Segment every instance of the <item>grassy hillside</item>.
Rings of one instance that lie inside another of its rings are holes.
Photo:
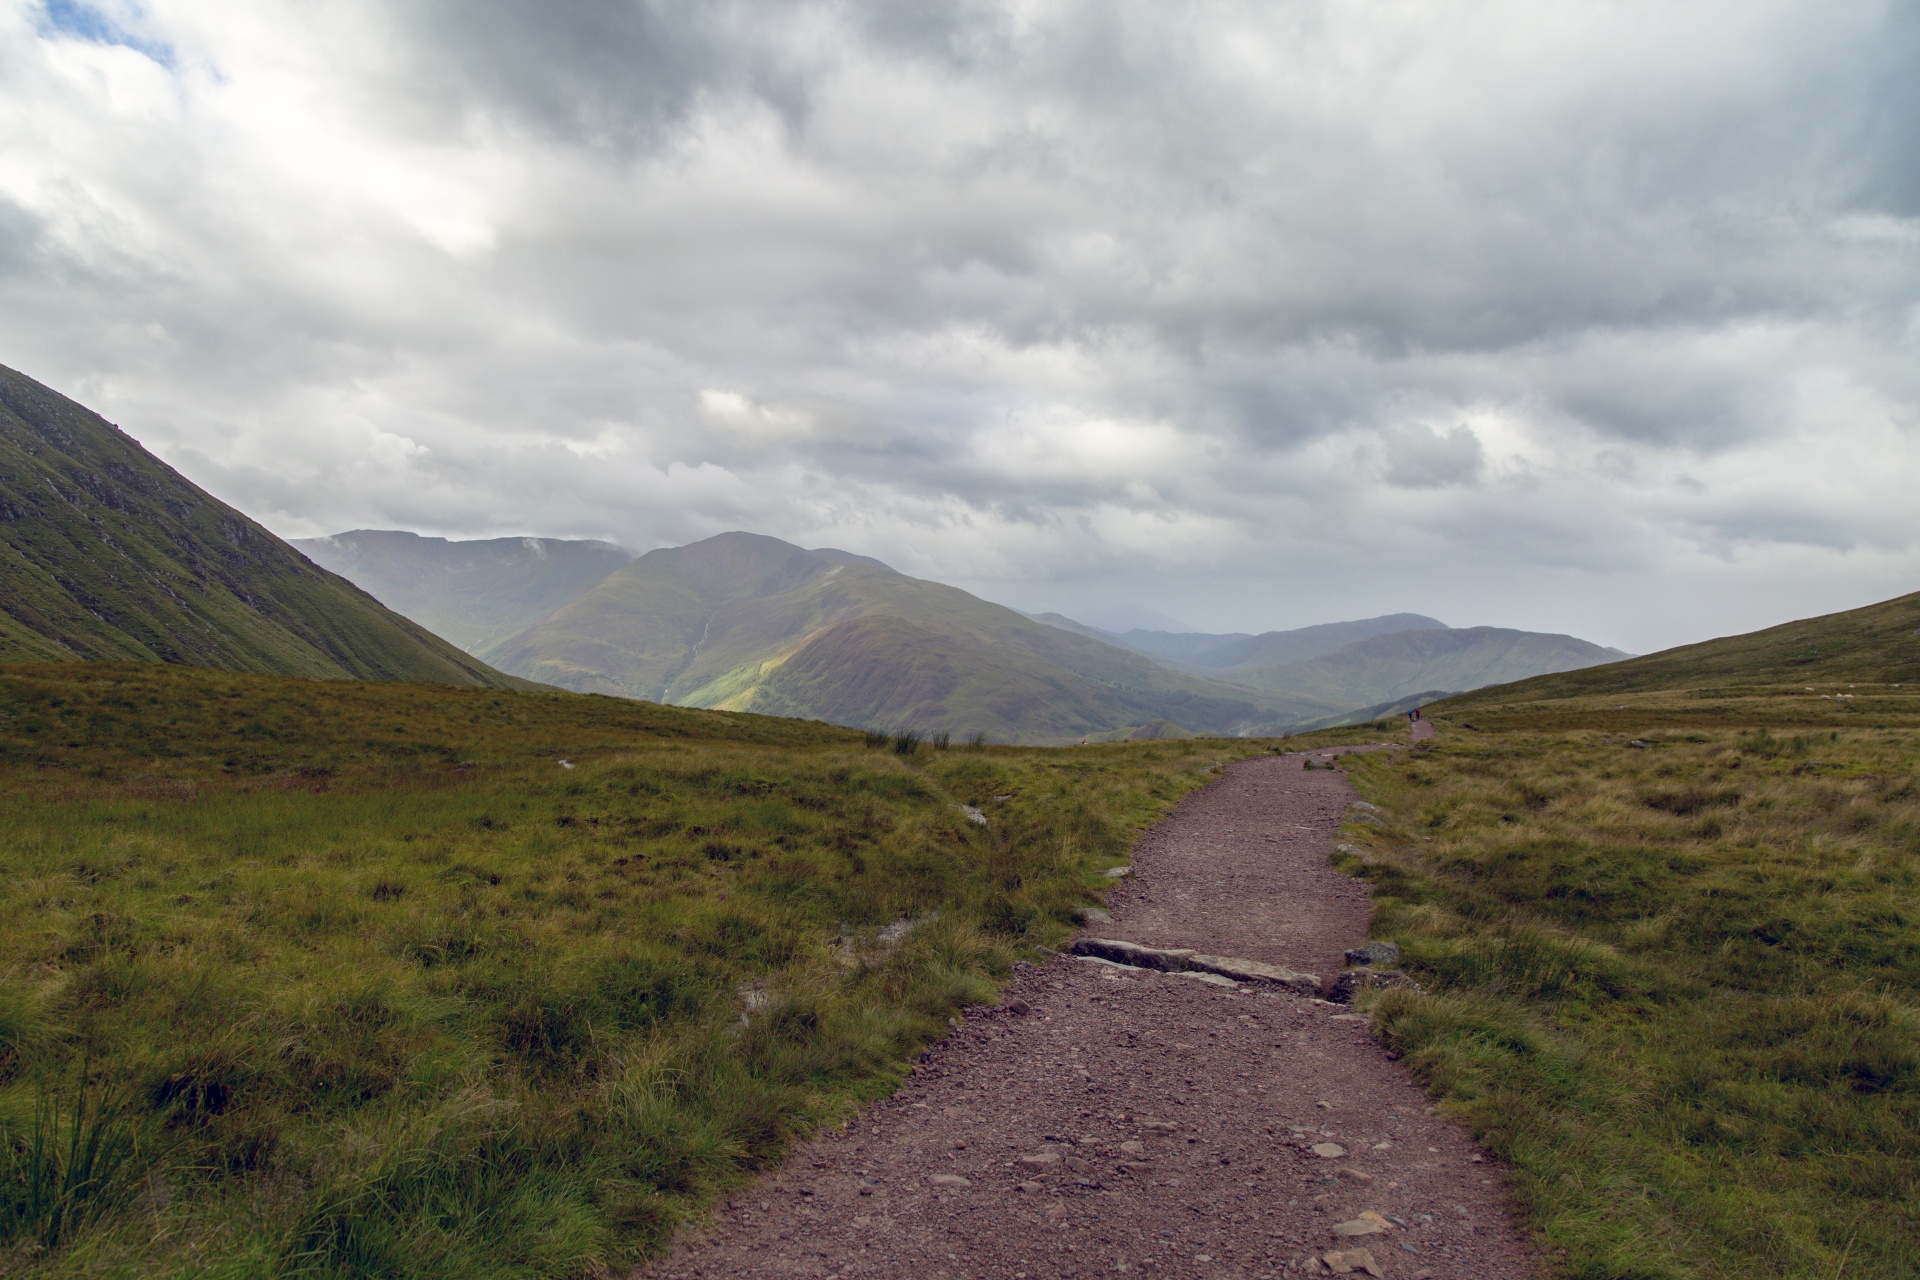
[[[907,577],[870,560],[800,549],[774,539],[739,533],[644,555],[536,626],[486,651],[485,657],[508,671],[565,687],[681,704],[763,712],[1026,742],[1070,740],[1163,719],[1203,732],[1241,733],[1326,715],[1339,707],[1307,697],[1266,696],[1171,671],[1137,654],[1044,625],[950,587]]]
[[[318,568],[252,521],[193,486],[97,415],[17,372],[0,367],[0,663],[82,659],[182,663],[229,670],[486,685],[517,684],[381,605],[349,583]]]
[[[1515,700],[1540,700],[1669,690],[1684,687],[1731,686],[1753,694],[1767,687],[1804,693],[1806,686],[1850,681],[1884,685],[1920,683],[1920,592],[1859,609],[1797,621],[1752,633],[1680,647],[1591,670],[1544,676],[1458,702],[1464,708]]]
[[[303,680],[107,663],[0,669],[0,1042],[0,1271],[10,1276],[374,1275],[475,1278],[617,1274],[800,1135],[889,1086],[960,1005],[985,1000],[1020,949],[1062,939],[1070,909],[1095,897],[1137,829],[1254,742],[1143,743],[1054,751],[996,748],[909,752],[823,725],[571,695]],[[878,931],[902,919],[913,927],[893,946]]]
[[[1428,690],[1470,690],[1546,671],[1562,671],[1618,661],[1622,654],[1573,637],[1493,628],[1411,630],[1364,639],[1313,659],[1270,666],[1244,666],[1221,672],[1222,678],[1262,690],[1315,698],[1351,709],[1389,703]]]
[[[1916,596],[1901,601],[1570,675],[1545,677],[1436,703],[1425,712],[1443,732],[1419,751],[1348,758],[1344,763],[1384,822],[1349,827],[1346,867],[1374,881],[1375,935],[1399,942],[1425,993],[1383,992],[1371,1007],[1389,1041],[1519,1174],[1519,1188],[1559,1274],[1581,1277],[1813,1277],[1920,1274],[1920,753],[1920,687],[1912,679]]]
[[[292,540],[290,544],[322,567],[344,577],[389,607],[473,654],[541,620],[632,559],[621,547],[603,541],[518,538],[453,541],[397,531],[358,530],[326,537]]]

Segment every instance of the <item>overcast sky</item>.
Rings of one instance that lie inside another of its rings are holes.
[[[98,409],[198,483],[289,537],[375,526],[449,535],[605,536],[640,551],[738,528],[862,552],[1026,609],[1154,611],[1204,629],[1258,630],[1410,609],[1448,621],[1566,631],[1637,652],[1920,590],[1920,5],[1834,0],[1198,3],[401,0],[0,0],[0,360]]]

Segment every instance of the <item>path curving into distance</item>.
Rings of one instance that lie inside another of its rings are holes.
[[[1267,986],[1060,957],[1017,972],[999,1007],[972,1011],[903,1088],[845,1128],[801,1145],[782,1169],[730,1200],[705,1238],[685,1237],[643,1276],[1051,1280],[1055,1277],[1250,1278],[1337,1273],[1426,1280],[1535,1276],[1532,1250],[1507,1210],[1504,1172],[1457,1127],[1434,1117],[1423,1090],[1373,1039],[1366,1020],[1343,1007]],[[1343,771],[1303,768],[1306,755],[1243,760],[1186,800],[1137,844],[1134,877],[1112,896],[1113,921],[1091,927],[1101,936],[1337,974],[1343,949],[1365,940],[1367,888],[1327,865],[1336,830],[1354,798]]]

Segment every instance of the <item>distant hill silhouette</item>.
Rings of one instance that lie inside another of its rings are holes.
[[[629,552],[609,542],[519,537],[456,541],[399,531],[357,530],[325,537],[292,540],[292,545],[318,564],[354,582],[383,603],[470,652],[477,652],[543,619],[634,558]]]

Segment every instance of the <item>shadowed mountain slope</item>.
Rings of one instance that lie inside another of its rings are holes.
[[[1122,648],[1045,625],[951,587],[908,577],[866,558],[810,551],[767,537],[734,532],[685,547],[657,550],[635,560],[533,627],[483,652],[504,670],[570,688],[680,704],[959,734],[982,732],[998,740],[1044,742],[1101,734],[1163,718],[1202,733],[1238,733],[1282,727],[1341,709],[1320,700],[1264,694],[1174,672]]]
[[[1783,687],[1799,693],[1809,684],[1846,681],[1902,685],[1920,682],[1920,592],[1858,609],[1796,621],[1752,633],[1715,639],[1586,670],[1540,676],[1448,700],[1448,710],[1519,700],[1544,700],[1708,687],[1760,690]]]
[[[1351,708],[1369,707],[1436,690],[1470,690],[1544,672],[1567,671],[1619,661],[1624,654],[1569,636],[1482,627],[1478,628],[1413,630],[1365,639],[1309,660],[1269,666],[1236,668],[1222,676],[1245,685],[1295,696],[1315,697]]]
[[[0,662],[123,660],[177,663],[237,671],[502,686],[521,686],[383,606],[350,583],[316,566],[256,523],[197,488],[98,415],[14,370],[0,368]]]
[[[601,541],[519,537],[458,541],[397,531],[357,530],[325,537],[291,540],[291,544],[319,565],[350,580],[384,604],[470,652],[477,652],[543,619],[634,558],[618,545]]]

